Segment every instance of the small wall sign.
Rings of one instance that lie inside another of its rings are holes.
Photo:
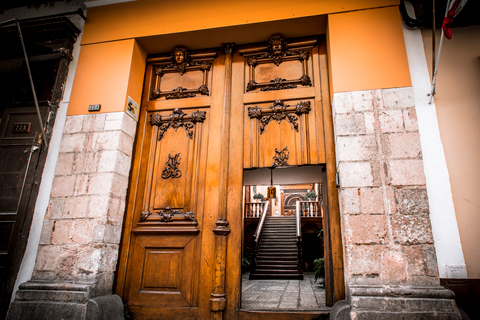
[[[25,123],[14,123],[14,124],[13,128],[12,133],[30,133],[31,123],[23,122]]]
[[[139,107],[137,103],[130,97],[128,97],[128,100],[125,112],[130,116],[136,121],[138,121]]]
[[[100,111],[101,105],[102,104],[96,104],[94,105],[89,105],[89,107],[88,111],[91,112],[96,111]]]

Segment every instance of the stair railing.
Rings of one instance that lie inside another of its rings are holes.
[[[251,270],[255,270],[258,251],[259,250],[262,233],[263,227],[270,202],[271,201],[267,201],[265,204],[260,222],[253,237],[254,254],[253,261],[251,268]]]
[[[301,217],[301,203],[300,201],[296,201],[296,235],[297,241],[298,259],[297,257],[298,265],[298,270],[301,271],[302,269],[302,244],[301,229],[301,225],[300,221]]]

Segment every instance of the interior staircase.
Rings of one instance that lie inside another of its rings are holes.
[[[303,280],[303,272],[299,266],[299,254],[297,245],[296,230],[296,217],[274,217],[268,216],[265,220],[261,237],[259,241],[255,267],[250,273],[249,279],[290,279]]]

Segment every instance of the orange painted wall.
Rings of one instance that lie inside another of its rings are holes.
[[[82,46],[67,114],[69,115],[88,114],[88,105],[95,104],[101,104],[101,113],[123,111],[125,107],[128,94],[138,103],[140,103],[146,54],[138,45],[134,39],[120,41],[111,42]]]
[[[207,4],[192,0],[165,1],[143,0],[90,8],[87,12],[87,20],[82,38],[82,46],[68,112],[68,115],[87,114],[89,104],[102,104],[101,112],[124,111],[128,94],[139,104],[141,99],[146,54],[155,52],[145,52],[136,41],[159,41],[154,36],[164,34],[178,34],[171,47],[182,44],[182,32],[198,32],[210,28],[232,27],[227,31],[218,28],[218,32],[232,32],[236,26],[267,21],[279,21],[296,17],[317,17],[322,20],[328,15],[328,42],[331,82],[331,90],[336,92],[409,86],[410,81],[398,6],[399,0],[348,0],[342,1],[320,0],[299,0],[293,3],[289,0],[264,0],[227,1],[211,0]],[[311,30],[311,34],[320,34],[325,30]]]
[[[403,36],[401,17],[398,7],[387,7],[376,9],[328,15],[328,34],[330,78],[332,92],[342,92],[373,89],[389,88],[411,86],[408,64]]]
[[[272,21],[342,12],[395,5],[399,4],[398,0],[304,0],[293,1],[289,0],[248,0],[236,1],[214,0],[204,1],[190,0],[161,1],[157,0],[142,0],[106,6],[96,7],[88,9],[82,44],[94,43],[155,35],[168,34],[255,23],[259,22]]]

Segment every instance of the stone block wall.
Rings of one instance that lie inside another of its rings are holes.
[[[55,172],[49,205],[45,218],[33,276],[33,280],[56,282],[62,281],[78,283],[92,283],[92,297],[112,293],[113,273],[116,267],[120,239],[125,208],[125,200],[136,128],[136,122],[123,112],[113,113],[71,116],[67,117]]]
[[[333,100],[333,111],[337,164],[340,180],[339,194],[343,236],[345,273],[347,296],[353,309],[352,318],[362,318],[361,311],[381,309],[391,312],[404,312],[410,309],[405,301],[395,303],[385,297],[421,295],[426,298],[430,295],[420,288],[433,287],[446,304],[447,312],[453,312],[453,317],[457,315],[450,300],[451,294],[440,287],[430,219],[423,162],[412,89],[408,87],[354,92],[336,93]],[[418,304],[410,308],[418,311],[428,309],[427,304],[423,306]],[[374,302],[379,306],[368,305]],[[384,299],[381,304],[377,299]]]

